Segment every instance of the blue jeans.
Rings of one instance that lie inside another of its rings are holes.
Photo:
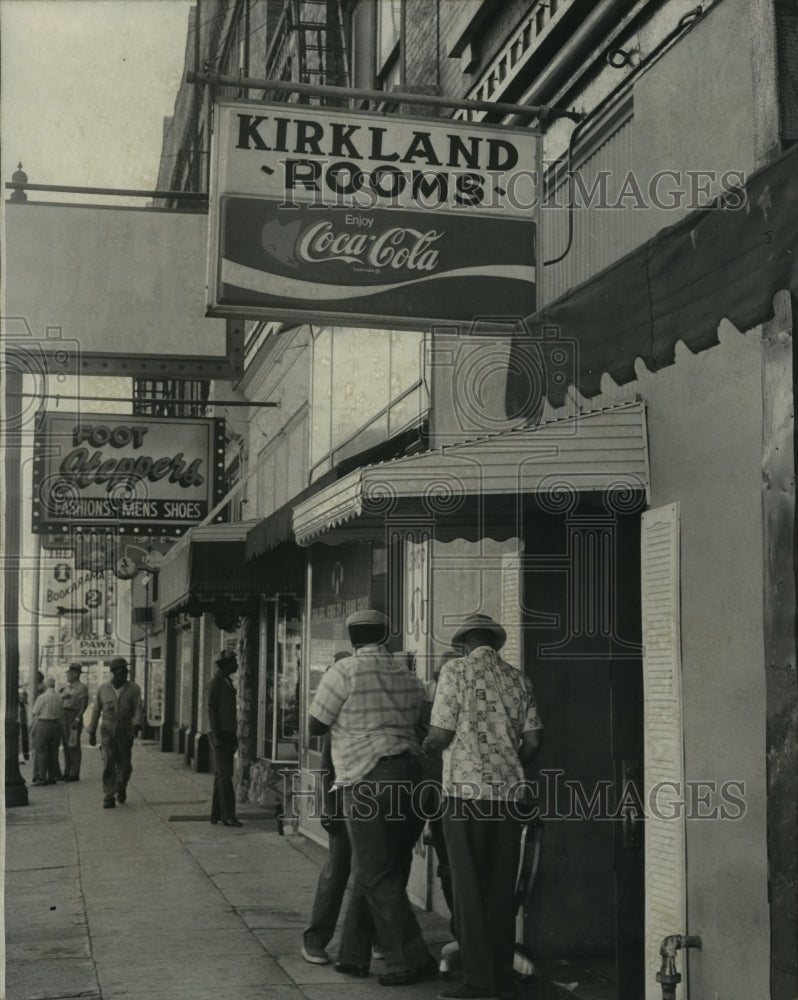
[[[417,760],[406,753],[397,757],[381,758],[362,780],[344,788],[344,808],[353,854],[355,879],[342,933],[338,962],[366,967],[370,964],[372,939],[375,935],[385,953],[386,968],[391,972],[416,971],[432,960],[405,890],[412,857],[412,850],[423,825],[423,818],[413,816],[411,803],[412,789],[419,777]]]

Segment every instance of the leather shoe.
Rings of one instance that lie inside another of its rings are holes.
[[[224,826],[229,827],[242,827],[243,823],[236,818],[232,818],[228,819],[222,819],[221,821]]]
[[[379,976],[378,980],[381,986],[402,986],[409,985],[426,979],[436,977],[438,970],[438,963],[431,957],[421,966],[412,970],[390,972]]]
[[[339,973],[348,975],[359,978],[367,978],[369,975],[369,971],[368,967],[345,963],[335,963],[334,970]]]
[[[218,818],[212,817],[210,819],[210,823],[214,825],[218,824],[219,821]]]

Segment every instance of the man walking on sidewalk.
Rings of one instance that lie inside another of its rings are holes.
[[[208,703],[211,743],[214,749],[215,773],[210,821],[213,825],[221,821],[225,827],[239,827],[243,825],[235,816],[235,793],[233,784],[234,766],[234,757],[237,747],[237,720],[236,691],[230,676],[238,669],[236,653],[225,648],[216,657],[216,673],[208,688]]]
[[[336,972],[358,977],[368,977],[373,933],[384,951],[388,971],[378,978],[384,986],[404,986],[435,975],[438,969],[424,942],[405,889],[413,845],[422,827],[412,814],[412,790],[419,777],[417,730],[420,725],[425,686],[387,650],[388,620],[377,610],[363,610],[350,615],[346,623],[355,656],[338,661],[323,675],[310,709],[310,735],[322,735],[329,730],[337,785],[342,786],[344,809],[355,865],[355,881],[343,928]]]
[[[132,750],[133,740],[141,731],[142,697],[138,685],[127,680],[128,664],[123,658],[117,657],[110,661],[111,681],[100,685],[94,704],[89,729],[89,745],[96,746],[96,730],[99,722],[103,767],[103,808],[114,808],[116,802],[125,803],[127,785],[132,773]]]
[[[79,781],[82,754],[80,741],[83,727],[83,716],[88,706],[89,695],[87,687],[80,681],[82,665],[76,661],[69,665],[67,675],[67,684],[60,692],[63,709],[63,744],[65,759],[63,781]]]

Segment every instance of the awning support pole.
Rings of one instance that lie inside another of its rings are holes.
[[[245,90],[257,90],[304,94],[308,96],[323,97],[340,100],[353,99],[369,100],[384,104],[396,104],[424,106],[530,117],[542,116],[546,121],[564,117],[576,121],[582,120],[583,114],[569,109],[553,108],[543,105],[528,105],[441,97],[433,95],[343,87],[328,85],[307,84],[299,82],[230,76],[214,73],[186,71],[185,82],[216,87],[232,87]]]

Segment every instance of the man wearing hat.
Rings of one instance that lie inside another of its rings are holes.
[[[227,827],[239,827],[243,825],[236,817],[235,791],[233,786],[234,758],[237,747],[237,718],[236,691],[230,676],[239,668],[234,650],[224,649],[215,657],[216,673],[208,688],[208,705],[210,728],[210,739],[214,750],[215,764],[215,773],[210,820],[213,825],[220,822]]]
[[[63,781],[79,781],[82,754],[80,741],[83,724],[83,716],[88,706],[89,696],[88,689],[80,680],[82,665],[78,662],[69,663],[67,674],[67,685],[60,690],[63,710],[63,729],[62,742],[65,760]]]
[[[422,825],[412,816],[412,789],[419,776],[418,739],[425,685],[385,648],[389,629],[387,617],[376,610],[363,610],[350,615],[346,623],[355,655],[335,662],[322,678],[310,709],[310,735],[315,736],[330,732],[332,761],[338,786],[343,789],[343,807],[354,858],[356,875],[342,933],[335,971],[357,977],[368,976],[373,936],[384,951],[387,972],[378,978],[384,986],[404,986],[435,974],[438,966],[425,945],[405,889],[413,846]]]
[[[424,752],[443,750],[442,786],[447,800],[443,823],[453,882],[454,918],[463,966],[463,983],[439,991],[440,1000],[479,1000],[513,995],[513,966],[515,935],[514,889],[521,832],[509,806],[525,777],[524,770],[539,748],[541,724],[531,685],[520,671],[503,661],[498,652],[506,641],[505,629],[486,614],[471,614],[456,630],[451,643],[462,647],[465,655],[442,665],[432,710],[430,730],[424,744]]]
[[[132,751],[133,739],[141,732],[142,697],[138,685],[128,680],[128,663],[124,658],[116,657],[110,661],[111,681],[100,685],[94,703],[89,729],[89,745],[96,746],[97,741],[96,734],[99,723],[101,747],[103,759],[103,808],[114,808],[117,800],[120,804],[126,802],[126,790],[132,771]]]

